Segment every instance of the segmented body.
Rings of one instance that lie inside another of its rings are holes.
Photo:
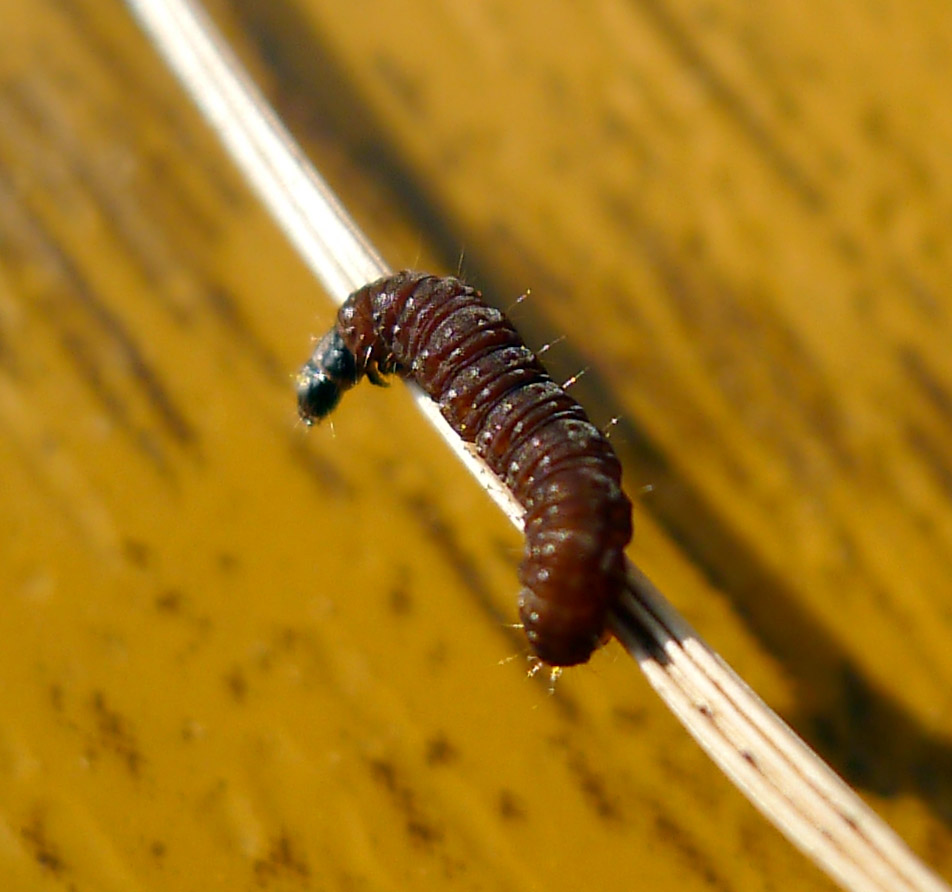
[[[445,419],[463,439],[476,445],[476,450],[525,508],[525,552],[520,567],[519,611],[529,643],[541,661],[557,667],[585,662],[606,635],[607,613],[619,596],[625,575],[624,549],[632,535],[631,504],[620,488],[621,467],[604,434],[590,422],[581,406],[554,382],[502,312],[485,304],[476,290],[458,280],[405,271],[361,287],[341,306],[335,328],[321,341],[298,379],[301,418],[309,422],[328,414],[344,391],[366,375],[375,383],[390,372],[415,380],[438,405]]]

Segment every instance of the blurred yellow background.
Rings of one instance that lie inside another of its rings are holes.
[[[0,875],[4,890],[329,889],[825,889],[831,886],[765,823],[689,741],[615,643],[563,678],[554,694],[525,675],[524,645],[513,623],[520,540],[415,413],[403,388],[355,390],[328,425],[306,432],[296,423],[292,376],[334,312],[118,0],[41,0],[0,5]],[[591,3],[235,1],[212,4],[216,18],[327,177],[392,264],[463,273],[503,309],[532,289],[511,314],[533,346],[563,338],[545,357],[557,377],[588,369],[576,392],[598,423],[621,417],[612,435],[637,505],[633,558],[747,679],[943,876],[952,877],[952,266],[948,235],[952,206],[952,12],[943,4],[894,0],[853,4],[595,0]]]

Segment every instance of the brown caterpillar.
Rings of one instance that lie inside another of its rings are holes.
[[[588,419],[582,407],[555,383],[503,313],[485,304],[479,292],[456,279],[405,271],[372,283],[353,293],[339,310],[336,326],[323,337],[297,377],[299,413],[307,425],[327,416],[344,393],[365,375],[379,385],[387,374],[414,379],[438,405],[443,416],[464,440],[468,440],[524,507],[525,553],[518,572],[522,584],[518,609],[530,644],[540,660],[555,667],[584,663],[606,636],[607,614],[619,596],[625,576],[623,550],[632,536],[631,504],[620,488],[621,466],[605,436]]]

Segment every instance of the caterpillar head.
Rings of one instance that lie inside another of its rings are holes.
[[[310,359],[301,369],[296,378],[299,417],[307,426],[323,419],[333,411],[344,392],[355,384],[358,378],[357,364],[353,353],[348,349],[336,327],[319,341]]]

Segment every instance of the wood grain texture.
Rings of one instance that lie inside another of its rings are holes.
[[[291,375],[333,315],[117,1],[47,0],[0,12],[6,50],[0,60],[0,591],[0,873],[9,889],[408,888],[829,888],[712,769],[651,696],[617,646],[563,680],[554,696],[523,678],[518,632],[509,629],[520,543],[468,479],[444,457],[400,390],[351,397],[330,427],[306,434],[295,426]],[[213,7],[292,125],[393,264],[464,270],[503,308],[532,288],[513,316],[534,344],[567,336],[545,356],[558,377],[589,368],[576,393],[598,420],[622,417],[613,435],[632,495],[644,486],[631,554],[738,668],[945,877],[952,875],[950,709],[952,359],[947,238],[951,14],[929,3],[747,5],[601,1],[581,6],[449,3],[235,3]]]

